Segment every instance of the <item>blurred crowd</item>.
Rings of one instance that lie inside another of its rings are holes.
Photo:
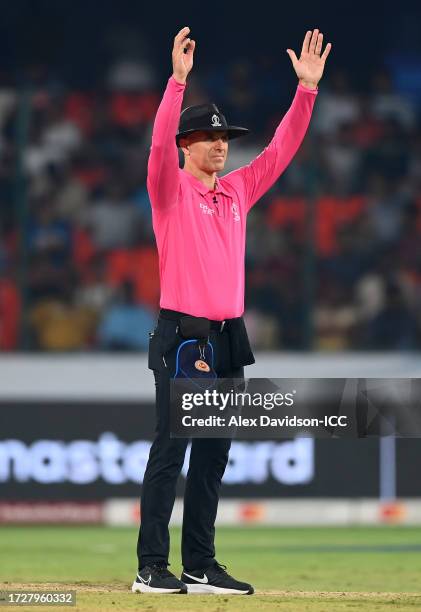
[[[0,350],[70,351],[103,350],[145,350],[159,307],[159,271],[146,184],[146,171],[153,119],[165,85],[150,64],[120,59],[111,66],[101,87],[82,91],[70,90],[62,83],[51,81],[44,66],[34,66],[29,73],[25,90],[0,79]],[[388,71],[378,68],[361,94],[344,71],[334,70],[322,83],[309,133],[291,166],[249,214],[246,262],[246,322],[254,349],[402,350],[421,349],[421,118],[419,102],[397,90]],[[251,160],[265,146],[292,98],[293,91],[286,91],[269,58],[262,57],[257,65],[243,60],[191,76],[183,105],[215,101],[232,122],[252,128],[252,136],[230,146],[228,171]]]

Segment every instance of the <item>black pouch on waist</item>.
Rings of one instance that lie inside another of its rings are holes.
[[[239,317],[229,321],[228,329],[231,357],[231,367],[236,368],[255,363],[255,359],[251,349],[246,329],[243,318]]]
[[[196,340],[207,342],[209,338],[210,330],[210,323],[209,319],[201,317],[184,316],[179,319],[179,332],[181,336],[185,339],[198,339]]]

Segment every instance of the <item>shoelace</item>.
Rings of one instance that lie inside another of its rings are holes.
[[[167,569],[167,565],[163,562],[161,563],[156,563],[152,565],[152,569],[161,577],[163,578],[167,577],[171,577],[174,575]]]
[[[214,570],[219,573],[224,573],[228,575],[226,571],[227,568],[228,567],[215,561]]]

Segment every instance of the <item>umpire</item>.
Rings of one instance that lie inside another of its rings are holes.
[[[176,483],[183,465],[188,439],[170,438],[170,381],[175,372],[176,352],[184,337],[183,329],[195,330],[196,337],[208,335],[214,349],[214,370],[219,377],[243,379],[245,366],[254,362],[242,316],[244,309],[244,268],[246,221],[249,210],[280,176],[295,154],[307,130],[320,80],[331,45],[327,45],[321,55],[323,36],[317,29],[306,33],[299,60],[291,49],[287,50],[299,80],[292,105],[278,126],[271,141],[261,154],[248,165],[219,178],[216,174],[223,170],[227,157],[229,140],[247,135],[247,128],[230,125],[216,105],[207,104],[181,109],[187,77],[193,66],[195,41],[189,38],[189,28],[185,27],[175,37],[172,55],[173,73],[169,80],[155,119],[148,168],[147,186],[152,206],[153,224],[160,259],[161,308],[156,329],[150,334],[149,367],[154,373],[156,389],[156,436],[151,448],[141,494],[141,523],[137,548],[139,569],[132,587],[133,592],[248,594],[254,593],[251,585],[234,579],[215,558],[214,537],[220,486],[229,455],[230,440],[225,438],[193,438],[185,491],[182,536],[182,554],[183,572],[180,580],[167,569],[170,541],[168,527],[175,499]],[[180,170],[177,145],[184,154],[184,168]]]

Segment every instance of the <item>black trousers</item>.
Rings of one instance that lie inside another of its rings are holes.
[[[149,344],[149,366],[154,372],[156,391],[156,435],[152,445],[144,477],[141,495],[141,520],[137,549],[139,568],[157,561],[168,562],[170,542],[168,526],[175,501],[176,483],[184,462],[188,439],[170,438],[170,382],[175,370],[175,358],[177,349],[182,340],[177,332],[177,322],[160,318]],[[231,440],[226,438],[195,438],[192,442],[190,460],[185,489],[182,535],[182,562],[185,569],[203,569],[210,565],[215,556],[214,537],[220,485],[227,464]],[[212,329],[210,337],[214,350],[214,366],[219,378],[244,378],[244,365],[254,362],[242,320],[230,320],[221,331]]]

